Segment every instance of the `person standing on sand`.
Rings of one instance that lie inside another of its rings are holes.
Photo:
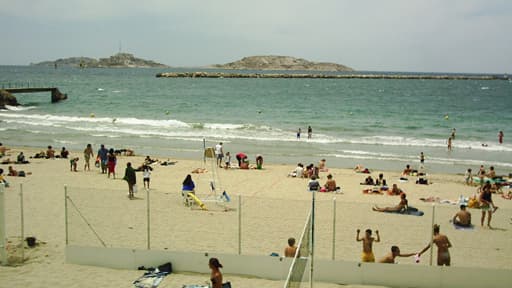
[[[90,171],[90,158],[94,156],[93,149],[92,151],[92,146],[91,144],[87,144],[86,149],[85,147],[83,154],[84,152],[84,158],[85,162],[84,167],[84,171]]]
[[[224,156],[223,147],[223,143],[221,142],[215,146],[214,149],[217,163],[218,167],[222,168],[222,160]]]
[[[115,179],[115,168],[117,161],[117,159],[113,148],[111,148],[108,153],[107,157],[108,177],[109,179],[111,174],[113,175],[113,179]]]
[[[311,139],[312,137],[312,127],[310,126],[308,126],[308,139]]]
[[[437,246],[438,250],[437,257],[437,266],[444,266],[442,265],[450,266],[451,261],[449,251],[448,249],[452,247],[451,243],[446,235],[440,234],[440,225],[435,224],[433,228],[434,235],[433,238],[433,243]],[[419,257],[432,246],[430,243],[418,254],[418,258]]]
[[[449,137],[447,141],[447,147],[448,151],[452,151],[452,137]]]
[[[289,246],[285,247],[284,253],[285,257],[295,257],[296,251],[297,251],[297,247],[295,245],[296,241],[295,238],[292,237],[288,239],[288,245]],[[300,254],[298,254],[297,257],[300,257]]]
[[[364,238],[360,238],[360,229],[357,229],[356,240],[358,242],[362,241],[362,248],[363,248],[361,261],[364,262],[375,262],[375,258],[372,249],[373,242],[380,242],[380,236],[378,230],[375,231],[377,236],[376,240],[375,238],[371,236],[372,232],[372,230],[370,229],[366,229]]]
[[[105,147],[103,143],[102,145],[101,143],[100,148],[97,153],[97,158],[99,158],[101,167],[101,173],[104,174],[106,173],[107,169],[107,161],[108,151]]]
[[[487,227],[492,228],[490,224],[491,223],[492,215],[498,208],[498,207],[494,205],[492,198],[492,193],[491,188],[492,186],[488,180],[483,187],[482,185],[481,190],[479,198],[480,207],[482,212],[481,221],[481,226],[484,226],[485,217],[486,211],[488,216],[487,219]]]
[[[298,141],[299,139],[300,141],[301,132],[301,128],[299,128],[296,135]]]
[[[392,246],[391,249],[391,253],[387,254],[386,256],[382,258],[377,262],[382,263],[394,264],[395,262],[395,258],[398,257],[410,257],[416,255],[416,253],[409,253],[401,254],[400,250],[398,246]]]
[[[136,184],[136,175],[135,171],[132,166],[130,162],[128,162],[125,171],[125,175],[123,179],[127,181],[128,183],[129,194],[129,198],[130,200],[134,199],[134,187]]]
[[[503,131],[499,131],[498,136],[498,140],[499,144],[502,144],[503,143],[503,139],[504,135]]]
[[[420,155],[420,162],[422,166],[424,163],[425,157],[423,152],[421,152]]]

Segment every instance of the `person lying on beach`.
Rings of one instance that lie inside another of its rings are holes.
[[[395,258],[398,257],[410,257],[415,255],[418,253],[407,253],[401,254],[400,250],[398,246],[392,246],[391,248],[391,252],[384,257],[379,260],[378,262],[380,263],[384,263],[395,264]]]
[[[362,192],[365,194],[377,194],[382,195],[383,193],[383,192],[380,187],[376,186],[373,186],[373,187],[365,189],[364,188]]]
[[[15,170],[12,166],[9,166],[8,169],[8,176],[10,176],[25,177],[26,175],[30,175],[32,174],[31,172],[19,171]]]
[[[31,158],[40,159],[46,158],[46,152],[44,151],[40,151],[42,152],[37,153],[33,156],[29,157]]]
[[[357,174],[358,173],[370,174],[370,172],[368,168],[365,168],[361,165],[359,164],[355,166],[354,170]]]
[[[288,239],[288,246],[285,247],[284,253],[285,257],[295,257],[296,251],[297,251],[297,247],[295,245],[296,241],[295,238],[292,237]],[[300,253],[296,256],[299,257],[300,257]]]
[[[203,168],[197,168],[193,170],[190,172],[192,173],[198,174],[203,173],[207,173],[208,171],[207,169]]]
[[[16,163],[15,161],[11,161],[10,158],[8,158],[4,160],[0,163],[5,165],[10,164],[16,164]]]
[[[154,163],[158,161],[159,160],[153,159],[151,159],[149,155],[147,156],[146,157],[144,161],[144,164],[149,165]]]
[[[452,220],[452,222],[456,225],[464,227],[470,227],[471,225],[471,213],[466,210],[466,206],[464,205],[460,205],[460,209],[454,216]]]
[[[372,209],[373,211],[380,212],[400,212],[407,209],[408,207],[408,202],[406,198],[406,194],[404,193],[403,192],[400,196],[401,200],[400,200],[399,204],[393,207],[387,207],[379,208],[378,206],[374,206]]]
[[[123,155],[126,156],[134,156],[134,151],[132,149],[128,149],[124,148],[126,149],[120,149],[114,150],[114,152],[116,155],[117,156]]]
[[[27,164],[30,162],[25,159],[25,154],[24,156],[23,152],[20,152],[17,157],[16,165],[17,164]]]
[[[365,236],[361,238],[360,237],[360,229],[356,229],[356,241],[358,242],[362,241],[362,254],[361,261],[364,262],[375,262],[375,258],[372,249],[373,242],[380,242],[380,237],[379,232],[377,229],[375,232],[377,237],[376,239],[370,235],[372,234],[372,229],[366,229],[365,232]]]

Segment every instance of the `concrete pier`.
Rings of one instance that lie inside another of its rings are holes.
[[[61,93],[58,88],[54,87],[49,87],[51,88],[10,88],[2,89],[8,92],[13,94],[20,93],[28,93],[47,92],[51,92],[51,103],[55,103],[61,100],[67,99],[67,94]]]
[[[163,73],[158,73],[155,77],[172,78],[276,78],[311,79],[409,79],[432,80],[509,80],[510,76],[482,75],[434,74],[311,74],[265,73],[235,73],[213,72],[167,72]]]

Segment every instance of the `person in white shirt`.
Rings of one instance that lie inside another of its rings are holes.
[[[221,142],[215,146],[215,153],[217,161],[217,165],[222,168],[222,160],[224,156],[223,149],[222,145],[224,144]]]

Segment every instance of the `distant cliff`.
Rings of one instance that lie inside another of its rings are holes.
[[[58,59],[54,61],[46,61],[38,63],[32,64],[30,65],[41,66],[53,66],[57,65],[57,67],[62,66],[78,67],[89,68],[145,68],[156,67],[165,68],[169,66],[162,64],[150,60],[146,60],[134,57],[134,54],[124,53],[118,53],[118,54],[111,56],[108,58],[101,58],[98,60],[93,58],[85,57],[74,57],[62,59]]]
[[[212,65],[216,68],[229,69],[260,70],[298,70],[321,71],[355,71],[351,68],[340,64],[320,62],[312,62],[304,59],[285,56],[250,56],[237,61],[225,64]]]

